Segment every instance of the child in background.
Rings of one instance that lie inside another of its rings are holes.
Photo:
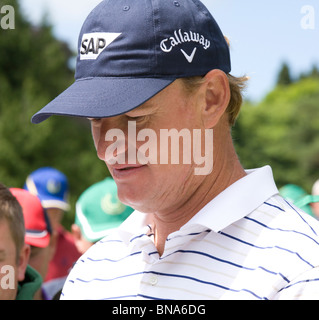
[[[40,202],[39,198],[33,195],[26,190],[17,188],[11,188],[10,191],[13,194],[20,204],[22,208],[26,232],[25,233],[25,243],[29,245],[31,249],[29,261],[29,265],[39,273],[44,280],[48,270],[49,262],[52,258],[54,245],[51,240],[51,229],[48,217]],[[49,299],[43,289],[39,289],[36,293],[34,297],[35,300],[47,300]]]
[[[60,288],[73,265],[80,256],[80,254],[75,246],[72,234],[68,231],[64,229],[61,223],[63,216],[70,208],[68,201],[69,188],[67,178],[64,174],[55,168],[48,167],[44,167],[36,170],[27,177],[24,188],[33,194],[39,197],[42,205],[46,210],[48,214],[52,229],[52,236],[56,238],[56,244],[55,253],[52,260],[50,261],[47,275],[44,281],[44,286],[47,293],[48,293],[51,298]]]

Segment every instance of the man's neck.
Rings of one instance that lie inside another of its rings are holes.
[[[153,228],[155,235],[155,244],[161,256],[164,251],[165,243],[168,235],[178,230],[215,197],[232,184],[246,175],[244,170],[240,163],[231,142],[231,145],[228,149],[223,145],[223,152],[217,155],[213,170],[211,174],[205,177],[196,190],[179,207],[171,208],[173,209],[169,211],[153,213]]]

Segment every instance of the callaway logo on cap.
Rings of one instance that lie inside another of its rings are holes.
[[[82,27],[79,37],[77,62],[75,76],[75,83],[49,104],[31,118],[33,123],[38,123],[53,115],[63,115],[96,118],[110,117],[125,113],[139,106],[179,78],[204,75],[212,69],[220,69],[227,73],[231,71],[229,49],[222,33],[212,15],[199,0],[131,0],[126,2],[117,0],[104,0],[89,14]]]
[[[187,32],[183,32],[180,28],[178,31],[174,30],[174,35],[161,41],[160,46],[162,51],[167,53],[171,52],[174,47],[177,46],[181,45],[187,42],[192,42],[201,44],[206,51],[210,46],[211,42],[202,35],[198,33],[191,31]],[[179,49],[185,57],[188,62],[192,64],[196,51],[197,51],[197,47],[195,46],[191,54],[190,55],[186,53],[183,49]]]

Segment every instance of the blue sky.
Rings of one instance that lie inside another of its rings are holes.
[[[289,64],[294,75],[309,71],[315,63],[319,68],[319,0],[271,0],[267,1],[245,0],[203,0],[203,2],[211,12],[220,26],[224,34],[230,39],[231,43],[232,75],[238,76],[246,74],[251,77],[246,94],[247,98],[257,101],[263,98],[274,86],[279,69],[284,60]],[[76,51],[78,35],[83,22],[88,14],[101,0],[20,0],[23,11],[30,21],[37,24],[45,12],[54,27],[54,31],[57,37],[68,42],[72,50]],[[304,10],[311,7],[312,20],[305,20],[310,12]],[[311,28],[306,29],[302,22],[306,22],[306,25]]]

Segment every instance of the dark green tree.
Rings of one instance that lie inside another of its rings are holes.
[[[241,160],[245,167],[250,168],[259,167],[268,164],[272,166],[277,183],[279,187],[288,183],[293,183],[301,186],[310,192],[311,187],[315,180],[319,178],[319,79],[310,77],[284,87],[278,86],[271,92],[259,103],[255,105],[249,104],[244,105],[236,126],[233,131],[234,141]]]
[[[310,72],[301,73],[299,77],[300,81],[301,79],[310,78],[308,77],[313,78],[319,78],[319,70],[317,66],[315,64],[310,71]]]
[[[289,67],[287,63],[283,63],[280,71],[278,75],[277,84],[277,85],[281,85],[285,86],[290,85],[293,81],[291,76]]]
[[[74,80],[73,76],[74,72],[69,66],[69,62],[73,55],[67,44],[55,38],[52,31],[52,27],[45,20],[40,26],[35,26],[24,17],[21,11],[17,0],[0,1],[0,4],[8,4],[13,6],[15,10],[15,29],[0,29],[0,181],[9,186],[22,187],[28,174],[41,166],[52,166],[64,172],[69,177],[72,209],[74,212],[74,204],[77,198],[88,186],[104,178],[108,173],[104,164],[97,158],[92,139],[88,122],[74,118],[52,117],[43,123],[38,125],[31,124],[31,116],[68,87]],[[72,222],[73,216],[70,214],[68,224]]]

